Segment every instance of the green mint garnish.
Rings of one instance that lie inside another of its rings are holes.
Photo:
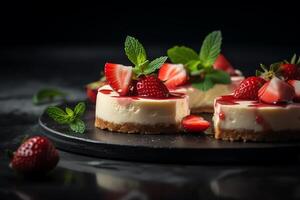
[[[69,125],[70,129],[76,133],[84,133],[85,129],[85,123],[80,119],[84,113],[86,108],[85,104],[84,102],[80,102],[75,106],[74,110],[68,107],[65,108],[65,111],[62,109],[56,106],[52,106],[48,107],[46,111],[49,117],[50,117],[56,122],[60,124],[64,124]]]
[[[199,89],[204,91],[208,90],[218,83],[223,84],[228,84],[231,82],[230,75],[220,70],[214,70],[213,65],[221,51],[222,35],[220,31],[214,31],[205,37],[199,55],[193,49],[183,46],[176,46],[172,48],[167,51],[168,56],[173,63],[179,63],[184,64],[192,78],[193,86]],[[203,74],[203,76],[199,75]],[[202,79],[199,77],[203,77]]]
[[[134,65],[133,71],[136,76],[146,75],[150,74],[154,72],[161,67],[161,66],[167,59],[167,57],[163,56],[155,59],[152,61],[147,60],[147,55],[145,50],[143,46],[136,38],[129,36],[127,36],[125,42],[125,52],[128,58]]]
[[[68,95],[67,94],[63,92],[56,89],[48,88],[47,88],[39,90],[36,94],[35,93],[32,99],[33,103],[37,105],[40,104],[48,102],[51,102],[56,99],[66,99],[64,98]]]

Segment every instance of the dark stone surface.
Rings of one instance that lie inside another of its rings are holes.
[[[106,50],[102,48],[93,49],[72,47],[73,48],[47,48],[15,49],[1,50],[0,59],[1,68],[3,71],[0,75],[0,148],[1,152],[0,165],[0,199],[122,199],[242,199],[300,199],[300,175],[298,162],[291,164],[284,163],[240,165],[233,164],[221,165],[204,164],[200,165],[190,165],[143,163],[111,160],[83,156],[60,151],[60,161],[56,169],[47,176],[39,179],[29,179],[15,174],[8,166],[8,161],[3,154],[3,150],[9,148],[14,149],[25,134],[40,134],[42,130],[37,123],[38,117],[46,106],[34,106],[31,102],[32,94],[42,87],[58,87],[72,94],[72,99],[78,100],[85,98],[83,84],[97,79],[101,66],[105,60],[112,60],[119,59],[122,63],[121,53],[114,54],[115,49]],[[295,50],[280,48],[260,49],[261,53],[257,54],[256,50],[239,51],[247,47],[232,48],[232,54],[237,65],[250,66],[257,65],[265,57],[267,62],[284,58]],[[246,69],[247,73],[254,71],[254,67]],[[281,57],[281,50],[285,52]]]

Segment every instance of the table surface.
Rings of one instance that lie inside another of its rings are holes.
[[[123,52],[117,48],[107,47],[39,47],[0,49],[0,64],[3,71],[0,75],[0,125],[1,129],[0,138],[0,199],[63,199],[67,198],[78,199],[201,199],[294,199],[300,198],[300,181],[299,160],[288,163],[271,163],[244,165],[215,165],[211,164],[195,165],[163,164],[131,162],[103,159],[88,157],[60,151],[60,160],[57,167],[46,177],[38,179],[29,179],[16,175],[8,166],[8,161],[3,155],[3,149],[14,149],[24,135],[42,134],[42,130],[37,122],[39,116],[47,105],[37,106],[32,105],[31,99],[33,94],[40,88],[49,87],[59,88],[72,94],[71,99],[76,100],[85,99],[84,84],[97,79],[102,65],[107,59],[125,61],[125,57],[120,56]],[[233,59],[239,66],[245,63],[253,65],[265,60],[270,63],[275,58],[283,58],[296,50],[287,48],[270,48],[248,49],[244,47],[231,47]],[[245,72],[249,74],[255,71],[253,67],[249,69],[244,66]],[[163,52],[158,49],[154,55]],[[283,57],[279,52],[286,52]]]

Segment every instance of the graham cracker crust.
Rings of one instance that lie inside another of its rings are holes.
[[[300,131],[289,131],[291,130],[283,131],[277,131],[279,132],[273,131],[269,131],[255,132],[248,130],[239,131],[237,130],[224,130],[217,127],[215,127],[215,137],[216,139],[233,141],[241,141],[248,142],[246,141],[263,142],[279,142],[295,140],[300,140]]]
[[[113,131],[123,133],[131,133],[150,134],[154,134],[171,133],[175,133],[180,131],[180,124],[172,124],[168,125],[164,124],[148,125],[144,125],[132,123],[117,124],[103,120],[103,119],[96,117],[95,122],[95,127],[102,129],[106,129],[110,131]]]
[[[191,109],[191,113],[195,114],[202,113],[214,113],[214,107],[196,107],[198,108],[193,108]]]

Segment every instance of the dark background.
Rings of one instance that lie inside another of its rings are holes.
[[[214,30],[222,30],[223,36],[222,51],[236,67],[242,69],[246,75],[252,75],[261,62],[268,64],[291,57],[293,53],[298,53],[300,44],[299,12],[297,4],[292,2],[270,3],[254,2],[250,4],[244,1],[238,4],[226,2],[184,1],[99,1],[95,2],[83,1],[43,1],[35,2],[31,1],[21,2],[10,1],[2,4],[0,12],[1,28],[0,47],[0,62],[3,67],[3,73],[15,74],[11,67],[18,70],[19,74],[29,76],[64,76],[65,72],[60,71],[65,68],[69,73],[86,74],[88,80],[97,79],[104,63],[108,61],[113,62],[129,64],[123,52],[123,43],[126,35],[131,35],[136,37],[145,45],[150,57],[166,54],[166,50],[172,46],[184,44],[198,50],[205,35]]]

